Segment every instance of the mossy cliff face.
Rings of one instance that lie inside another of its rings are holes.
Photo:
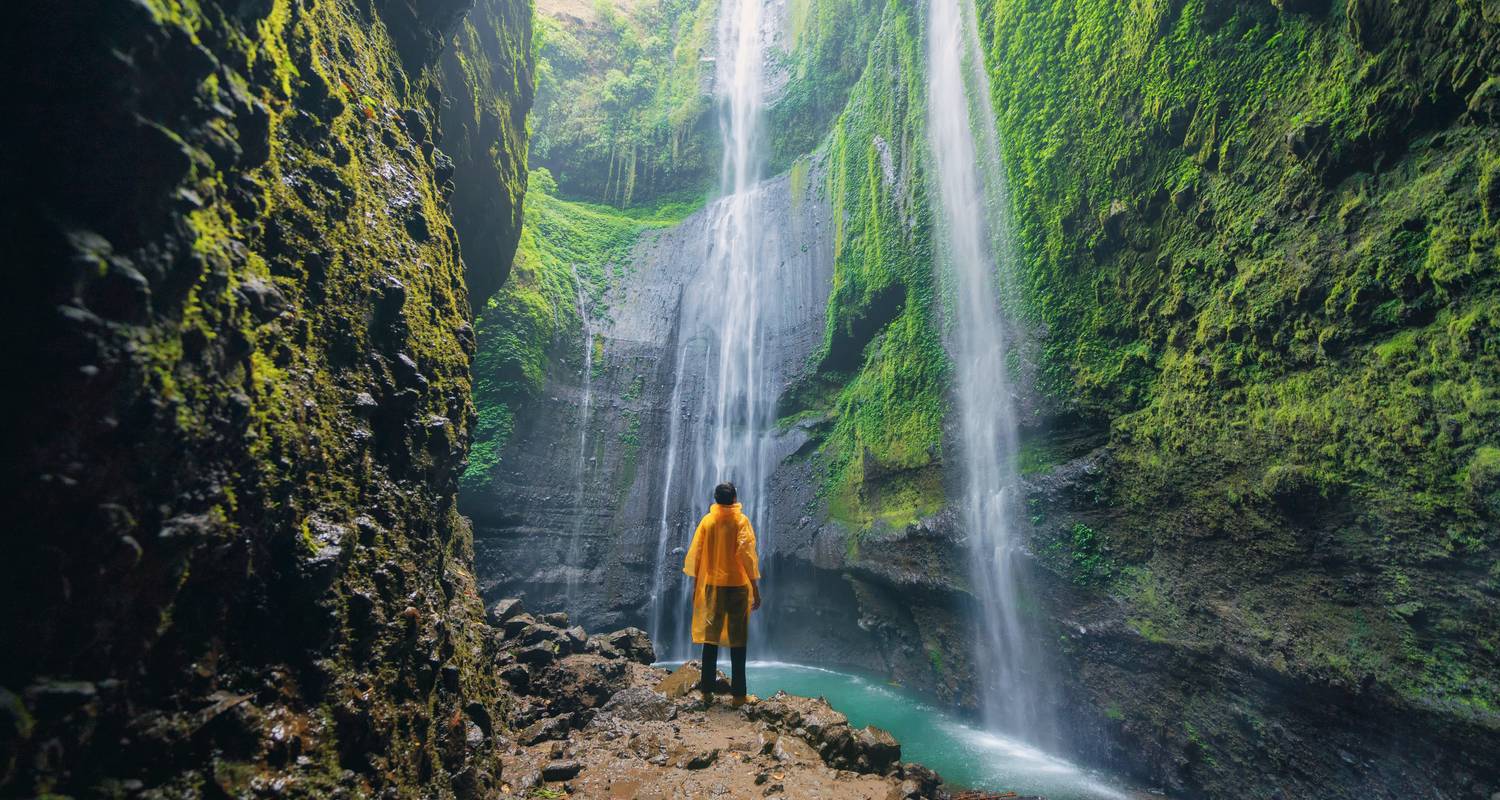
[[[1154,778],[1188,793],[1312,796],[1392,796],[1439,787],[1450,796],[1484,796],[1500,787],[1493,754],[1500,750],[1500,509],[1493,467],[1500,427],[1500,280],[1497,276],[1497,73],[1500,69],[1500,7],[1483,2],[1151,2],[1000,0],[980,4],[998,114],[1012,184],[1044,401],[1024,466],[1033,473],[1034,549],[1055,576],[1052,614],[1068,622],[1063,646],[1083,699],[1118,742],[1143,754]],[[1089,458],[1053,467],[1098,445]]]
[[[530,37],[516,35],[530,27],[531,4],[515,0],[478,0],[441,54],[439,83],[444,90],[438,119],[444,138],[443,149],[452,159],[452,165],[437,163],[438,171],[451,171],[453,182],[452,217],[462,248],[470,297],[476,310],[501,286],[509,274],[522,227],[523,195],[527,186],[527,114],[532,104],[534,79]]]
[[[7,163],[5,233],[15,265],[5,315],[15,374],[6,420],[7,549],[0,790],[7,794],[131,795],[478,796],[498,785],[491,733],[503,722],[504,697],[487,664],[488,639],[471,573],[471,537],[453,502],[472,423],[469,366],[474,344],[459,238],[451,221],[452,163],[441,151],[436,106],[466,90],[512,126],[494,148],[513,148],[525,113],[529,26],[523,6],[283,0],[248,3],[102,1],[17,11],[16,29],[30,44],[10,134],[26,159]],[[486,51],[512,85],[439,73],[431,65],[466,12],[465,29],[490,27]],[[492,174],[493,203],[519,202],[522,168]]]

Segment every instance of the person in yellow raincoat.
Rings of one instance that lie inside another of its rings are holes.
[[[683,571],[694,578],[692,630],[693,641],[703,645],[701,690],[705,704],[711,703],[716,682],[718,650],[722,646],[729,646],[731,655],[733,705],[738,706],[756,699],[747,695],[745,671],[747,640],[750,614],[762,605],[758,584],[760,577],[755,533],[750,521],[743,513],[734,484],[725,481],[714,488],[715,503],[699,523],[686,556]]]

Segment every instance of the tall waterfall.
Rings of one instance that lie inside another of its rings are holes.
[[[769,526],[763,522],[764,497],[770,468],[767,433],[774,418],[775,390],[762,348],[766,327],[765,290],[762,284],[760,183],[761,177],[760,126],[764,101],[764,56],[769,24],[764,0],[722,0],[718,24],[716,88],[723,150],[719,198],[708,208],[710,245],[706,265],[684,290],[677,333],[678,349],[663,478],[651,615],[652,637],[663,656],[685,657],[690,649],[689,631],[684,619],[690,586],[680,571],[681,559],[698,518],[711,502],[711,488],[721,480],[733,480],[760,535],[763,553],[769,546]]]
[[[1018,612],[1018,543],[1015,539],[1018,497],[1016,407],[1005,363],[1009,332],[1000,300],[1010,288],[1015,261],[1006,218],[1009,204],[972,0],[930,0],[928,27],[928,124],[933,170],[939,276],[949,300],[946,339],[954,365],[956,407],[964,481],[963,522],[969,546],[971,581],[978,607],[975,671],[986,725],[1036,741],[1049,737],[1046,690],[1034,653],[1035,643]]]

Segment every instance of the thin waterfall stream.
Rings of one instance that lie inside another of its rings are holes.
[[[1007,344],[1012,335],[1001,305],[1015,263],[1006,216],[1009,206],[987,76],[984,70],[972,0],[932,0],[929,5],[928,46],[928,125],[935,179],[939,274],[951,304],[945,339],[954,364],[954,389],[964,489],[962,516],[969,550],[971,582],[977,610],[976,673],[984,723],[992,730],[1004,730],[1034,742],[1048,742],[1051,734],[1046,689],[1036,663],[1035,644],[1019,613],[1016,519],[1018,430],[1014,393],[1006,367]]]
[[[569,264],[575,290],[575,297],[580,323],[583,351],[578,422],[578,453],[575,471],[575,487],[582,505],[588,474],[588,435],[592,400],[594,357],[594,328],[589,309],[589,292],[575,264]],[[567,604],[570,609],[575,606],[579,577],[586,572],[582,539],[584,515],[575,515],[565,565],[565,589]]]

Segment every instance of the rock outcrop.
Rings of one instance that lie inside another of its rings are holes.
[[[466,23],[486,29],[499,82],[432,70],[469,1],[90,2],[18,7],[9,22],[23,48],[6,136],[4,236],[11,266],[3,314],[9,361],[3,480],[7,497],[0,705],[0,793],[9,796],[489,796],[497,785],[494,731],[507,691],[485,658],[488,634],[473,577],[470,530],[453,501],[472,423],[469,366],[475,345],[454,203],[518,207],[524,153],[515,134],[497,143],[510,163],[454,200],[454,161],[443,153],[446,97],[477,103],[520,132],[529,101],[530,31],[526,3],[483,2]],[[504,253],[478,264],[478,286],[501,278]],[[494,247],[514,247],[515,229],[501,226]]]
[[[550,782],[579,797],[661,796],[676,793],[745,796],[749,794],[803,796],[810,791],[834,792],[840,796],[898,799],[947,797],[939,775],[919,765],[900,762],[900,744],[888,733],[872,726],[856,729],[824,700],[779,694],[735,711],[720,703],[705,708],[696,691],[700,673],[694,661],[671,671],[650,666],[656,657],[650,649],[630,650],[616,645],[643,637],[636,628],[578,638],[557,627],[534,622],[495,631],[491,640],[493,665],[519,699],[503,722],[514,734],[500,749],[508,790],[523,793]],[[553,659],[528,663],[523,653],[548,652]],[[520,604],[506,599],[497,604],[514,610]]]

